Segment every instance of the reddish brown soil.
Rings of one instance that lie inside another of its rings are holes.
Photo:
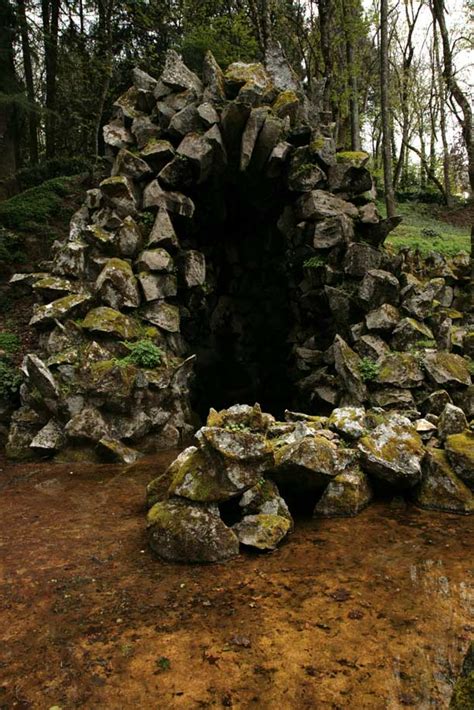
[[[462,228],[464,227],[470,229],[474,224],[474,204],[469,204],[460,208],[441,211],[439,216],[444,221],[455,226]]]
[[[411,508],[375,504],[355,519],[300,522],[288,543],[271,555],[244,554],[227,564],[204,566],[177,566],[154,559],[146,546],[143,500],[144,485],[172,459],[172,452],[134,467],[29,464],[0,471],[0,708],[47,708],[166,709],[170,708],[347,709],[447,708],[453,678],[474,628],[473,559],[474,519],[428,513]]]

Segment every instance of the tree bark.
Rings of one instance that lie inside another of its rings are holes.
[[[346,49],[346,57],[349,80],[349,88],[350,92],[349,105],[350,120],[351,140],[351,150],[356,151],[361,151],[360,128],[359,99],[358,80],[354,49],[353,32],[356,21],[356,14],[357,10],[353,4],[353,0],[345,0],[343,4],[345,19]]]
[[[387,216],[392,218],[396,213],[396,206],[393,185],[393,178],[391,144],[389,89],[388,25],[388,0],[381,0],[380,9],[380,74],[381,96],[382,140],[382,144],[384,175],[384,185]]]
[[[17,170],[18,140],[16,125],[16,113],[14,97],[20,90],[15,73],[13,44],[15,25],[15,19],[12,6],[8,0],[0,0],[0,93],[4,95],[0,107],[0,180],[12,177]],[[12,100],[7,99],[11,96]]]
[[[29,126],[29,148],[30,162],[35,166],[38,162],[38,116],[35,103],[35,89],[34,85],[31,52],[26,14],[25,0],[17,0],[22,49],[23,62],[28,100],[30,105],[28,118]]]
[[[41,0],[43,28],[45,60],[46,84],[46,97],[45,106],[46,110],[45,127],[46,159],[54,158],[55,152],[56,110],[57,67],[58,51],[58,38],[59,22],[60,0]]]
[[[440,56],[438,31],[436,21],[433,24],[433,39],[434,51],[435,69],[437,80],[438,100],[439,104],[440,128],[441,138],[443,149],[443,179],[447,205],[451,206],[452,200],[451,189],[450,166],[450,159],[449,146],[447,138],[446,107],[447,98],[446,93],[446,88],[444,84],[443,79]]]

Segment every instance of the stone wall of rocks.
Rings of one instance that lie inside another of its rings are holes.
[[[383,241],[400,220],[380,218],[373,201],[372,181],[364,153],[336,152],[329,119],[305,93],[278,49],[273,47],[264,65],[234,63],[223,73],[210,53],[206,55],[201,78],[189,70],[175,52],[169,50],[162,75],[157,79],[135,69],[133,86],[115,103],[116,115],[103,130],[112,174],[87,194],[85,204],[73,217],[68,238],[54,244],[52,261],[43,263],[41,273],[15,275],[11,283],[16,288],[32,288],[39,298],[30,324],[41,331],[40,352],[26,357],[20,409],[13,416],[6,452],[13,458],[52,455],[64,460],[105,455],[132,462],[140,453],[181,445],[197,426],[192,414],[191,383],[196,352],[199,360],[219,350],[223,326],[231,335],[232,353],[219,353],[251,372],[256,356],[262,359],[255,370],[256,392],[261,388],[262,371],[266,388],[283,391],[279,378],[284,371],[292,404],[311,414],[329,413],[334,407],[350,404],[402,409],[416,418],[421,411],[434,426],[447,403],[459,405],[469,419],[474,413],[474,392],[467,358],[473,356],[473,333],[463,315],[470,263],[465,254],[449,261],[434,256],[426,265],[417,264],[411,254],[395,255],[383,248]],[[159,348],[159,362],[129,358],[131,349],[140,346]],[[239,201],[249,224],[259,224],[254,235],[239,241]],[[211,361],[200,390],[210,389],[209,378],[219,376]],[[263,268],[265,279],[255,281]],[[250,288],[241,290],[246,277]]]
[[[354,516],[370,503],[375,491],[407,496],[423,509],[462,514],[474,514],[474,436],[461,409],[446,403],[436,424],[432,419],[412,419],[397,412],[386,412],[382,409],[347,406],[334,409],[328,418],[287,412],[284,422],[278,422],[272,415],[263,413],[259,406],[237,405],[219,412],[211,410],[206,425],[196,433],[197,445],[185,449],[172,464],[168,472],[171,482],[166,500],[160,500],[162,477],[150,483],[147,490],[149,540],[153,550],[164,559],[185,562],[211,562],[226,559],[238,553],[240,544],[260,550],[273,550],[293,529],[293,519],[287,503],[304,502],[312,507],[314,516]],[[232,501],[235,509],[229,513],[228,506]]]

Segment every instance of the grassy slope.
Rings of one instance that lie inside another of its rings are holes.
[[[403,217],[403,222],[392,232],[387,240],[387,244],[391,244],[397,249],[404,247],[410,247],[418,250],[424,255],[431,251],[436,251],[446,255],[454,255],[463,250],[469,253],[470,245],[470,236],[468,228],[455,226],[447,223],[438,218],[440,208],[435,205],[415,203],[402,203],[397,206],[397,213]],[[378,203],[377,206],[380,212],[385,215],[385,209],[383,203]]]

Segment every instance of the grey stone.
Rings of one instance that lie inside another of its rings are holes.
[[[47,452],[52,452],[61,449],[65,442],[65,438],[62,426],[60,425],[58,421],[51,419],[33,438],[30,445],[31,448]]]
[[[399,301],[399,283],[395,276],[385,271],[377,269],[370,269],[365,275],[360,285],[358,293],[358,298],[361,304],[367,309],[375,309],[384,304],[391,304],[396,306]]]
[[[189,218],[193,216],[195,207],[193,201],[188,197],[178,192],[169,192],[164,190],[160,185],[156,179],[148,184],[144,191],[143,198],[143,208],[160,208],[179,215]]]
[[[148,249],[142,252],[136,262],[136,265],[139,271],[153,271],[169,273],[173,271],[174,265],[173,257],[163,248],[156,248],[154,249]]]
[[[309,221],[319,220],[334,217],[338,217],[342,214],[355,218],[358,216],[358,210],[353,204],[345,201],[323,190],[313,190],[299,198],[296,204],[296,215],[298,220]]]
[[[77,439],[84,439],[97,442],[108,434],[108,426],[98,409],[90,405],[71,418],[65,427],[65,431],[68,436]]]
[[[382,261],[382,253],[376,249],[367,244],[359,243],[351,243],[347,249],[343,264],[345,273],[354,277],[363,277],[368,269],[378,269]]]
[[[439,438],[443,441],[450,435],[461,433],[468,429],[468,423],[465,415],[462,409],[450,403],[447,403],[440,415],[438,425]]]
[[[395,306],[388,304],[383,304],[378,308],[369,312],[366,316],[365,320],[368,330],[385,331],[392,331],[397,325],[401,319],[400,311]]]
[[[259,513],[259,514],[246,516],[239,522],[233,525],[232,529],[242,544],[262,550],[274,550],[278,545],[286,536],[291,528],[291,524],[287,517],[274,514]]]
[[[418,347],[420,342],[433,340],[433,334],[429,327],[412,318],[406,317],[399,322],[393,331],[391,343],[393,348],[400,351],[407,350],[412,347]]]
[[[442,352],[434,352],[425,354],[423,361],[423,365],[430,379],[437,385],[462,385],[467,386],[471,384],[471,378],[466,360],[460,356],[452,353]]]
[[[147,520],[149,543],[153,551],[164,559],[170,561],[192,563],[215,562],[228,559],[238,554],[239,550],[239,541],[234,532],[225,526],[220,517],[217,506],[210,504],[195,503],[177,498],[173,498],[155,504],[149,511]]]
[[[355,402],[360,403],[366,400],[368,396],[367,388],[363,381],[360,369],[361,361],[359,357],[340,336],[336,336],[334,343],[334,349],[335,367],[338,374],[343,382],[345,387]]]
[[[158,302],[148,305],[143,311],[143,317],[153,324],[166,331],[173,333],[178,332],[180,328],[180,316],[178,307],[164,302]]]
[[[140,295],[138,290],[137,281],[129,263],[118,258],[108,259],[96,282],[96,289],[102,300],[105,304],[119,310],[123,307],[137,308],[140,304]]]
[[[369,504],[373,496],[372,490],[366,475],[360,469],[355,468],[342,472],[330,481],[322,496],[316,505],[314,511],[314,516],[335,517],[342,517],[353,516],[357,514]]]
[[[141,272],[138,276],[138,280],[142,289],[145,301],[148,302],[166,298],[177,294],[177,281],[175,276],[171,274],[162,274],[147,272]]]
[[[204,253],[194,250],[186,250],[183,255],[183,266],[182,271],[184,283],[188,289],[196,286],[201,286],[205,283],[206,277],[206,263]]]
[[[166,52],[165,66],[161,76],[161,80],[164,84],[169,86],[174,89],[186,90],[188,89],[194,91],[198,96],[202,94],[203,87],[200,80],[184,63],[182,59],[174,50],[171,49]]]

